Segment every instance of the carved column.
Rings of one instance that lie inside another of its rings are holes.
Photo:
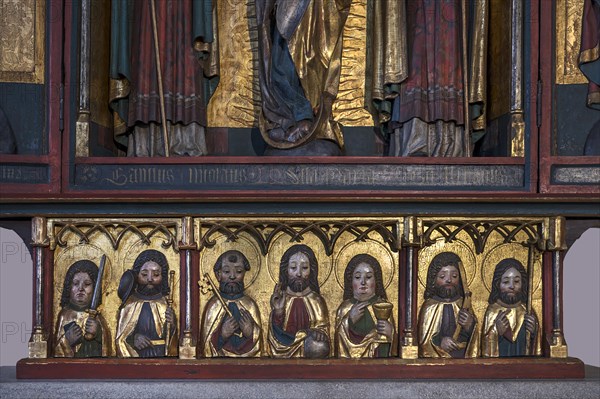
[[[91,23],[91,0],[81,0],[81,14],[80,51],[80,77],[78,117],[76,123],[76,157],[85,157],[89,156],[89,134],[90,112],[90,75]]]
[[[562,323],[563,318],[561,305],[562,293],[562,268],[563,252],[567,249],[565,237],[565,219],[562,217],[550,218],[548,233],[547,249],[552,252],[552,298],[553,302],[552,307],[553,310],[552,335],[550,339],[550,357],[565,358],[568,356],[568,348],[564,338]]]
[[[179,354],[179,359],[194,359],[196,355],[196,344],[192,332],[192,251],[196,250],[197,246],[194,240],[194,225],[192,217],[187,216],[182,219],[182,239],[179,245],[179,249],[184,259],[185,271],[184,275],[185,279],[185,290],[184,329],[180,339]]]
[[[413,311],[415,308],[414,297],[415,299],[414,284],[415,257],[417,259],[418,249],[421,245],[420,241],[422,229],[422,223],[415,217],[408,217],[404,219],[403,245],[406,249],[405,268],[406,285],[405,283],[405,319],[403,335],[401,343],[401,357],[405,359],[414,359],[418,358],[418,345],[416,337],[416,332],[413,323],[414,316]]]
[[[512,0],[511,9],[511,63],[512,67],[511,76],[511,91],[510,95],[511,105],[510,111],[511,115],[511,156],[516,157],[525,157],[525,125],[523,115],[523,0]]]
[[[34,319],[32,335],[28,344],[28,358],[48,358],[48,335],[44,328],[43,305],[44,265],[44,252],[45,248],[49,247],[49,241],[47,233],[47,227],[46,218],[42,217],[34,217],[32,221],[32,239],[34,270]]]

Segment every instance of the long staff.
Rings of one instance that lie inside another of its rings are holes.
[[[171,308],[173,303],[174,281],[175,270],[171,270],[169,273],[169,281],[170,291],[167,297],[167,308]],[[171,327],[171,323],[167,321],[166,323],[165,342],[165,356],[168,356],[168,349],[170,345],[171,334],[170,333]]]
[[[532,245],[529,245],[528,258],[528,265],[527,269],[528,277],[528,295],[526,307],[528,316],[532,314],[532,294],[533,290],[534,270],[534,249]],[[527,329],[526,334],[526,349],[525,353],[528,355],[531,355],[533,345],[531,345],[531,334]]]
[[[161,112],[162,128],[165,154],[166,158],[170,156],[170,149],[165,107],[164,93],[163,89],[162,72],[160,57],[158,37],[155,2],[154,0],[150,0],[153,34],[154,40],[155,56],[157,72],[157,77],[159,93],[160,110]]]
[[[466,274],[463,263],[459,261],[458,263],[460,276],[463,283],[464,297],[462,305],[462,309],[469,311],[471,307],[471,298],[472,294],[467,286],[467,279]],[[452,338],[457,341],[460,335],[462,329],[461,325],[457,323],[455,331]],[[463,347],[463,345],[461,344],[458,346]],[[466,343],[463,344],[466,346]]]

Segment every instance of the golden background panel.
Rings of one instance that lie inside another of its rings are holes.
[[[0,81],[5,82],[44,83],[45,33],[45,0],[0,0]]]
[[[582,22],[584,5],[584,0],[556,0],[556,84],[582,84],[589,83],[578,67],[578,60],[581,43]]]
[[[121,303],[117,291],[121,276],[125,270],[132,268],[135,258],[143,251],[147,249],[155,249],[165,254],[169,265],[169,269],[175,271],[175,287],[173,295],[173,307],[179,320],[183,316],[179,314],[179,301],[180,258],[178,253],[171,247],[165,249],[162,245],[168,238],[160,233],[151,238],[149,244],[144,243],[137,235],[130,232],[125,233],[118,250],[114,249],[110,240],[106,235],[99,231],[90,235],[89,240],[90,244],[80,244],[80,236],[69,232],[65,236],[67,245],[63,247],[57,247],[55,251],[54,274],[55,283],[53,313],[53,322],[56,323],[56,318],[61,309],[60,302],[65,275],[69,267],[77,260],[88,259],[93,261],[99,266],[101,255],[106,254],[107,258],[102,284],[103,296],[99,310],[105,318],[110,329],[111,341],[111,354],[115,356],[115,348],[114,344],[119,310]],[[142,228],[143,233],[148,233],[151,228]]]
[[[219,48],[220,76],[218,86],[208,105],[207,113],[208,127],[223,127],[240,128],[257,126],[258,114],[260,110],[260,91],[255,80],[258,66],[255,62],[258,43],[257,42],[256,20],[253,0],[242,1],[236,0],[217,0],[217,25]]]
[[[478,321],[477,331],[479,335],[488,304],[491,282],[495,267],[500,260],[507,258],[514,258],[520,261],[527,270],[528,248],[518,243],[527,239],[526,233],[520,232],[516,237],[518,242],[506,244],[498,233],[493,233],[489,238],[483,253],[476,254],[475,247],[469,236],[462,231],[458,236],[459,240],[446,244],[443,239],[437,240],[434,244],[419,251],[418,277],[419,283],[417,287],[417,316],[424,301],[425,283],[429,266],[433,257],[439,253],[447,251],[456,253],[463,261],[468,281],[468,286],[472,294],[472,305],[473,311]],[[534,272],[534,290],[532,298],[532,306],[538,317],[541,326],[543,322],[541,278],[542,268],[541,262],[538,258],[535,263]]]
[[[365,107],[365,78],[367,35],[367,0],[356,0],[352,2],[343,33],[343,42],[342,63],[338,95],[333,105],[333,117],[344,126],[374,126],[372,117]]]
[[[235,0],[217,0],[217,22],[220,71],[219,84],[209,103],[207,112],[208,126],[213,127],[246,128],[258,126],[258,116],[260,112],[261,97],[258,82],[258,42],[254,0],[239,1]],[[342,63],[339,91],[333,106],[333,114],[335,119],[345,126],[373,126],[372,116],[365,108],[366,25],[366,0],[358,0],[352,2],[348,19],[344,28]]]

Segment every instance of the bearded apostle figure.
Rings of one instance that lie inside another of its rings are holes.
[[[256,303],[251,297],[245,294],[244,279],[246,273],[251,267],[249,262],[243,253],[235,250],[231,250],[222,254],[217,260],[213,269],[219,285],[219,294],[215,294],[207,303],[202,321],[202,328],[201,341],[204,346],[203,353],[205,357],[260,357],[263,349],[260,312]]]
[[[464,285],[466,281],[461,274],[459,265],[460,259],[456,254],[449,252],[443,252],[434,257],[428,269],[425,299],[419,314],[419,357],[434,358],[467,358],[476,357],[478,353],[478,336],[475,332],[477,321],[471,309],[464,309],[465,294]]]
[[[502,357],[536,355],[541,355],[541,344],[539,323],[535,312],[527,313],[528,281],[530,277],[518,260],[510,258],[503,260],[496,265],[493,277],[489,303],[485,314],[482,335],[482,357]]]
[[[313,251],[307,245],[294,245],[286,251],[282,257],[279,269],[279,282],[276,286],[270,300],[271,312],[269,319],[269,332],[268,336],[269,354],[273,357],[289,358],[293,357],[322,358],[328,357],[330,350],[329,323],[327,307],[324,299],[320,294],[320,289],[318,281],[318,263]]]
[[[122,276],[118,292],[123,303],[119,312],[116,339],[116,348],[118,357],[153,357],[176,356],[178,352],[178,344],[177,323],[174,311],[166,299],[170,292],[168,281],[169,266],[165,255],[155,250],[145,250],[137,257],[131,270],[127,270]]]

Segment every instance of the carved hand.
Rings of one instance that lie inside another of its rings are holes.
[[[385,336],[391,341],[393,337],[393,330],[392,326],[390,322],[386,320],[378,320],[377,323],[377,332]]]
[[[146,336],[142,334],[135,334],[134,339],[134,348],[138,350],[140,350],[151,347],[153,346],[150,339]]]
[[[461,309],[458,314],[458,323],[467,331],[471,331],[473,327],[475,320],[473,314],[468,311],[464,309]]]
[[[283,313],[285,304],[286,294],[281,288],[281,284],[277,284],[272,295],[270,299],[270,304],[273,311],[276,316],[281,316]]]
[[[99,322],[95,319],[90,317],[86,322],[85,329],[85,333],[95,337],[98,331]]]
[[[65,334],[65,336],[70,346],[74,346],[80,343],[82,339],[83,335],[83,331],[82,330],[77,324],[73,324],[70,328],[68,328]]]
[[[496,318],[495,322],[497,330],[499,335],[503,336],[510,327],[509,321],[507,317],[505,316],[510,312],[507,310],[500,312]]]
[[[444,337],[443,337],[441,341],[440,346],[444,351],[449,352],[456,350],[458,350],[458,344],[452,337],[446,336]]]
[[[226,317],[223,323],[221,330],[221,335],[224,340],[226,340],[230,338],[233,334],[239,327],[239,325],[237,321],[232,317]]]
[[[534,316],[530,314],[526,314],[524,318],[525,319],[525,323],[526,329],[531,335],[534,335],[537,329],[537,322],[535,316]]]
[[[252,318],[252,317],[248,311],[242,308],[240,309],[241,317],[239,323],[240,328],[242,331],[243,335],[247,338],[251,338],[252,336],[254,326],[254,322]]]
[[[321,342],[326,341],[328,340],[328,336],[322,331],[318,329],[312,329],[311,328],[310,333],[313,337],[315,341],[319,341]]]
[[[355,304],[354,304],[351,309],[349,313],[349,318],[353,324],[357,323],[364,314],[366,307],[367,309],[368,303],[366,302],[359,302]]]

